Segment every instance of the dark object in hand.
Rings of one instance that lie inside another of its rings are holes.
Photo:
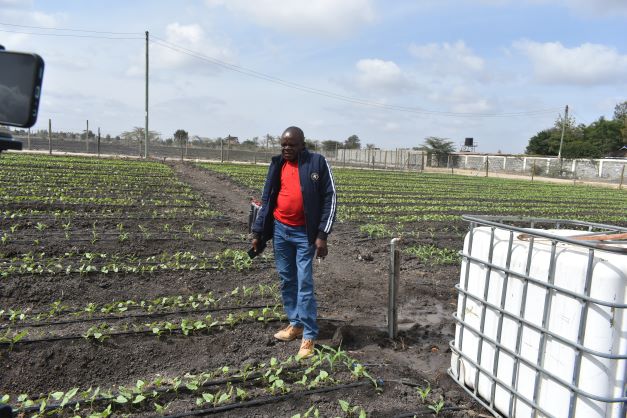
[[[259,240],[256,251],[254,247],[251,247],[248,251],[248,256],[252,259],[259,255],[263,252],[266,247],[266,242],[262,240]]]

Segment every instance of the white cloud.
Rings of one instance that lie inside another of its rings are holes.
[[[492,111],[493,107],[488,100],[472,88],[465,84],[459,84],[451,86],[446,85],[432,91],[428,98],[435,103],[439,103],[446,104],[451,112],[466,113],[483,113]]]
[[[28,41],[34,37],[28,33],[34,33],[41,32],[41,30],[25,27],[28,26],[34,26],[54,28],[54,27],[61,26],[66,19],[66,15],[61,13],[52,14],[48,14],[37,11],[31,10],[30,2],[25,2],[9,0],[0,0],[0,21],[9,22],[16,22],[15,26],[9,25],[0,25],[0,29],[4,30],[0,43],[4,45],[6,49],[12,50],[21,48],[25,45],[28,45]]]
[[[234,13],[244,15],[258,24],[278,31],[320,37],[332,37],[345,35],[357,29],[363,25],[373,22],[376,16],[372,0],[318,0],[314,1],[308,0],[258,0],[254,1],[244,0],[206,0],[206,4],[212,7],[222,5]]]
[[[408,76],[399,68],[397,64],[392,61],[386,61],[379,59],[361,59],[356,64],[356,68],[358,72],[356,76],[356,82],[358,86],[363,89],[381,91],[392,91],[397,92],[410,89],[412,88],[412,83]]]
[[[622,55],[614,48],[599,44],[585,43],[577,47],[567,48],[559,42],[540,43],[526,40],[514,42],[514,47],[527,56],[532,63],[535,75],[538,80],[545,83],[585,85],[598,85],[624,83],[627,79],[627,55]]]
[[[462,41],[458,41],[454,43],[445,42],[440,44],[436,43],[421,45],[411,44],[408,51],[417,59],[421,71],[427,71],[433,74],[475,79],[485,81],[489,79],[484,59],[477,55]]]
[[[159,40],[151,47],[150,58],[150,66],[155,69],[170,70],[184,69],[202,73],[215,73],[219,67],[195,57],[189,54],[198,53],[206,57],[228,62],[233,62],[234,54],[228,45],[228,41],[216,41],[207,37],[202,27],[197,24],[184,25],[177,22],[166,25],[166,45],[159,44]],[[127,75],[136,76],[144,74],[143,53],[128,70]]]

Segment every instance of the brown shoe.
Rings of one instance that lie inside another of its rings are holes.
[[[291,341],[297,339],[303,335],[303,327],[296,327],[288,324],[288,326],[280,330],[276,333],[274,335],[275,338],[282,341]]]
[[[314,353],[315,341],[311,339],[303,339],[298,353],[297,358],[301,359],[305,359],[311,357]]]

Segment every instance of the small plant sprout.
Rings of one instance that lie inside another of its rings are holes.
[[[431,391],[430,383],[428,382],[427,381],[427,386],[424,388],[420,387],[416,387],[416,390],[421,399],[422,403],[425,403],[429,394]]]
[[[45,224],[40,222],[37,222],[36,226],[35,224],[35,229],[36,229],[41,232],[45,230],[45,229],[49,226]]]
[[[291,418],[307,418],[311,417],[318,418],[320,415],[319,409],[313,405],[308,409],[305,413],[301,414],[300,413],[292,416]]]
[[[364,409],[356,405],[355,406],[351,406],[349,402],[344,400],[338,400],[339,403],[342,410],[346,415],[348,417],[356,417],[363,418],[367,417],[367,415]]]
[[[441,396],[440,399],[440,400],[429,405],[428,404],[428,408],[434,411],[435,415],[439,415],[439,414],[442,410],[444,406],[445,405],[444,400]]]

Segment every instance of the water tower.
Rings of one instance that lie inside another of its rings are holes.
[[[474,138],[470,137],[466,137],[463,144],[460,149],[461,152],[474,152],[478,145],[474,140]]]

